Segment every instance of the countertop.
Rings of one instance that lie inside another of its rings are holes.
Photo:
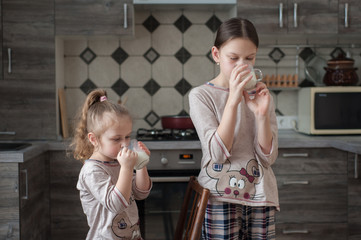
[[[279,134],[278,138],[279,142],[279,148],[327,148],[331,147],[345,151],[361,154],[361,135],[333,136],[311,136],[299,133],[292,130],[279,130]],[[69,141],[45,141],[41,142],[31,142],[32,146],[16,151],[4,151],[0,152],[0,162],[18,162],[20,163],[37,156],[47,151],[61,151],[68,150]],[[150,150],[175,149],[200,149],[201,145],[199,141],[181,141],[181,145],[179,141],[146,141],[145,143]]]

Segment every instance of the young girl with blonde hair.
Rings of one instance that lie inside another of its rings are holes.
[[[128,111],[121,105],[110,102],[107,98],[106,90],[96,89],[89,93],[82,108],[80,119],[76,129],[73,143],[74,147],[74,157],[83,162],[83,166],[80,172],[77,187],[80,193],[80,200],[90,228],[86,238],[90,240],[99,239],[142,239],[140,234],[138,210],[135,200],[145,199],[149,194],[152,185],[146,167],[138,170],[134,174],[134,168],[138,154],[128,148],[130,141],[130,136],[132,129],[132,120]],[[143,143],[139,142],[140,147],[150,156],[150,151]]]

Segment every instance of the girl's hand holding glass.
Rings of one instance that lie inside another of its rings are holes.
[[[121,166],[127,168],[132,169],[135,167],[138,156],[136,152],[132,151],[131,149],[127,147],[123,147],[119,152],[117,158],[118,161]]]
[[[149,162],[149,158],[150,152],[148,148],[142,142],[138,142],[136,139],[132,139],[130,142],[129,148],[133,150],[133,151],[137,153],[137,158],[135,166],[134,164],[134,169],[137,170],[144,168],[148,163]]]

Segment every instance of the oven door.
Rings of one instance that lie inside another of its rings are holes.
[[[140,217],[142,236],[144,239],[159,240],[168,240],[173,239],[180,211],[190,176],[198,176],[200,170],[180,170],[164,171],[150,170],[149,173],[153,183],[153,187],[147,199],[138,202],[139,213]]]

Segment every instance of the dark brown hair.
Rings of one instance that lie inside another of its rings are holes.
[[[94,148],[88,139],[88,133],[92,132],[98,137],[105,132],[106,129],[120,117],[128,117],[131,121],[131,117],[127,109],[121,105],[113,103],[107,99],[107,94],[105,90],[101,89],[96,89],[91,92],[88,95],[79,114],[80,114],[77,126],[76,125],[74,137],[71,145],[74,147],[73,155],[75,159],[80,160],[83,162],[90,157],[93,152]]]
[[[223,44],[229,40],[237,38],[244,38],[248,39],[255,44],[255,45],[258,49],[259,41],[259,40],[257,32],[254,26],[249,20],[240,18],[232,18],[222,23],[219,28],[215,39],[214,46],[218,48],[219,49]]]

